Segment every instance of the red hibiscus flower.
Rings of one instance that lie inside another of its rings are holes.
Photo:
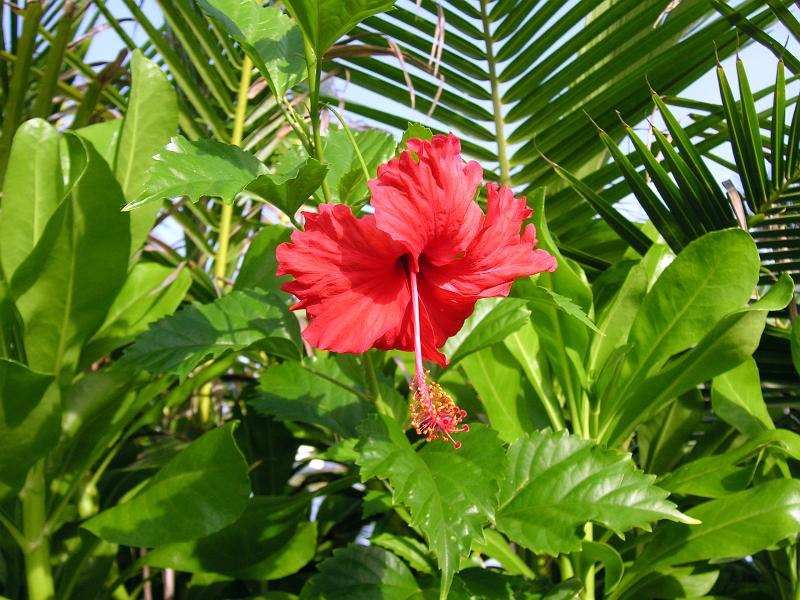
[[[323,204],[317,213],[305,213],[305,231],[294,231],[290,242],[277,247],[278,275],[290,274],[295,278],[281,287],[299,299],[292,309],[305,309],[310,321],[302,336],[312,346],[337,352],[361,353],[371,349],[415,351],[417,370],[411,412],[416,430],[430,439],[452,439],[451,433],[466,430],[460,423],[465,415],[439,387],[427,379],[421,362],[425,358],[446,366],[446,358],[439,350],[449,338],[458,332],[480,298],[507,296],[514,279],[556,269],[556,261],[548,252],[536,248],[535,226],[529,224],[520,232],[523,221],[532,215],[523,198],[516,198],[508,187],[487,183],[487,210],[485,215],[474,199],[482,178],[482,169],[476,161],[465,163],[460,155],[460,141],[453,135],[436,135],[430,142],[412,138],[402,155],[379,167],[377,178],[369,182],[374,214],[357,219],[348,206]]]

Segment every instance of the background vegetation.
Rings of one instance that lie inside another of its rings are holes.
[[[800,61],[790,50],[800,38],[796,4],[780,1],[495,0],[402,1],[370,0],[288,0],[274,6],[251,0],[157,0],[165,22],[154,23],[133,0],[123,0],[127,16],[104,2],[4,3],[0,45],[0,179],[0,595],[11,598],[551,598],[800,598],[797,402],[800,343],[794,281],[800,269],[800,122],[795,83]],[[297,210],[329,200],[363,209],[377,165],[401,151],[405,139],[453,130],[463,139],[465,155],[482,161],[487,179],[511,185],[528,199],[542,246],[559,258],[559,270],[517,283],[509,298],[485,300],[445,349],[451,364],[431,373],[471,415],[461,449],[421,442],[408,432],[408,357],[399,352],[334,355],[306,347],[276,275],[275,248],[303,223]],[[743,62],[727,73],[718,63],[746,44],[761,44],[775,55],[775,85],[752,91]],[[116,59],[101,65],[86,62],[94,38],[111,28],[123,47]],[[684,98],[681,90],[716,69],[718,101]],[[619,201],[642,207],[634,221]],[[719,181],[714,163],[730,171],[732,179]],[[794,40],[773,39],[776,23]]]

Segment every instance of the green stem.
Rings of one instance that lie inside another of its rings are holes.
[[[378,381],[376,375],[373,361],[369,351],[363,354],[364,364],[364,369],[366,372],[368,381],[373,399],[380,412],[383,412],[381,408],[383,404]]]
[[[252,62],[246,55],[243,61],[232,134],[231,143],[236,146],[240,146],[242,141],[244,122],[245,120],[252,69]],[[215,259],[215,276],[218,284],[221,289],[225,287],[225,278],[227,271],[228,250],[233,208],[232,204],[223,204],[222,209],[219,230],[219,241]]]
[[[22,36],[16,54],[17,59],[12,74],[8,96],[5,100],[5,105],[3,114],[2,133],[0,137],[0,184],[3,181],[11,148],[12,139],[22,118],[31,65],[35,51],[35,42],[39,23],[43,12],[42,3],[38,0],[29,0],[25,6]]]
[[[48,51],[47,62],[40,80],[39,87],[32,113],[33,117],[46,118],[50,115],[54,96],[61,72],[61,66],[70,36],[77,4],[72,0],[67,0],[64,5],[62,16],[57,25],[56,34]]]
[[[309,42],[305,39],[304,43],[306,60],[309,76],[310,112],[315,157],[320,163],[324,162],[324,153],[321,140],[319,102],[319,91],[321,76],[321,64],[316,58]],[[326,179],[322,184],[323,194],[326,202],[331,203],[331,193]]]
[[[596,568],[594,563],[589,565],[583,578],[584,590],[584,600],[595,600],[595,586]],[[589,541],[593,541],[593,524],[589,521],[585,526],[585,540]]]
[[[511,185],[510,168],[507,153],[507,144],[504,132],[503,107],[499,82],[496,72],[496,65],[493,48],[493,41],[490,26],[490,20],[487,8],[488,0],[481,0],[481,16],[483,24],[484,39],[486,48],[486,56],[492,93],[493,114],[495,123],[498,158],[501,173],[500,180],[503,185]]]
[[[23,527],[23,533],[29,545],[24,555],[25,569],[29,600],[49,600],[55,597],[53,576],[51,568],[48,533],[45,526],[46,522],[46,486],[44,472],[44,460],[40,460],[30,471],[25,488],[22,493]]]
[[[28,542],[24,535],[16,526],[11,519],[10,519],[0,510],[0,523],[4,526],[21,549],[25,552],[28,550]]]
[[[360,149],[350,129],[341,115],[331,106],[327,104],[322,104],[334,114],[342,126],[349,140],[360,163],[366,182],[370,180],[371,177],[367,166]]]

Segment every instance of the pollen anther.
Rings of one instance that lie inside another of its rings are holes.
[[[418,434],[426,437],[426,441],[440,440],[452,442],[456,449],[461,448],[461,443],[453,439],[452,434],[469,431],[469,426],[461,423],[467,413],[456,405],[452,399],[444,391],[439,384],[431,381],[426,371],[423,385],[418,385],[416,381],[411,384],[412,398],[409,407],[412,424]]]

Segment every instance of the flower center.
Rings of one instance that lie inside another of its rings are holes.
[[[460,425],[466,415],[443,390],[440,385],[429,378],[423,367],[417,274],[413,269],[408,269],[411,291],[414,332],[415,380],[411,386],[413,397],[409,407],[413,426],[419,435],[425,435],[427,441],[447,439],[453,443],[456,449],[461,448],[461,442],[454,440],[451,434],[469,431],[469,425]]]

